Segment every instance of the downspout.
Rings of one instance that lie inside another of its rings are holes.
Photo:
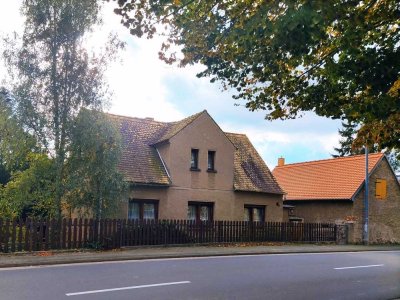
[[[369,225],[369,182],[368,161],[368,147],[366,144],[365,149],[365,186],[363,214],[363,222],[364,220],[363,228],[363,243],[368,246],[369,240],[369,231],[368,233]]]

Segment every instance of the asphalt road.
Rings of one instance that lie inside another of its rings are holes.
[[[48,299],[69,299],[73,300],[90,299],[250,299],[391,299],[400,298],[400,251],[386,252],[336,253],[312,254],[290,254],[218,257],[114,262],[22,268],[0,269],[0,299],[22,299],[39,300]]]

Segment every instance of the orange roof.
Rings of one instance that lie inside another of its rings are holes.
[[[363,182],[365,178],[365,155],[356,155],[354,156],[344,157],[283,165],[285,166],[278,166],[273,170],[273,174],[280,185],[287,194],[285,200],[349,200],[353,198]],[[368,168],[369,174],[385,155],[380,153],[369,154],[369,164]]]

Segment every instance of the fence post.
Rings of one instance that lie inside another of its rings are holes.
[[[10,220],[6,220],[5,225],[4,231],[5,229],[4,238],[4,252],[7,253],[9,249],[9,234]]]
[[[122,220],[118,219],[117,222],[117,233],[119,237],[118,246],[116,247],[120,248],[122,247],[123,241],[123,232],[122,225],[124,224],[124,220]]]
[[[348,242],[348,230],[346,225],[342,225],[336,224],[335,227],[335,234],[336,244],[341,245],[347,244]]]

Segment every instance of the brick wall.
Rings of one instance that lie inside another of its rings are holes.
[[[370,176],[369,193],[369,239],[370,243],[400,243],[400,188],[386,159],[383,159]],[[350,230],[349,242],[358,243],[362,243],[363,206],[364,196],[364,186],[356,196],[354,202],[349,200],[342,200],[332,201],[328,200],[308,201],[288,201],[284,203],[295,205],[295,216],[304,218],[304,222],[333,222],[339,224],[348,223]],[[375,185],[377,179],[387,179],[387,198],[383,200],[376,199],[375,194]]]

